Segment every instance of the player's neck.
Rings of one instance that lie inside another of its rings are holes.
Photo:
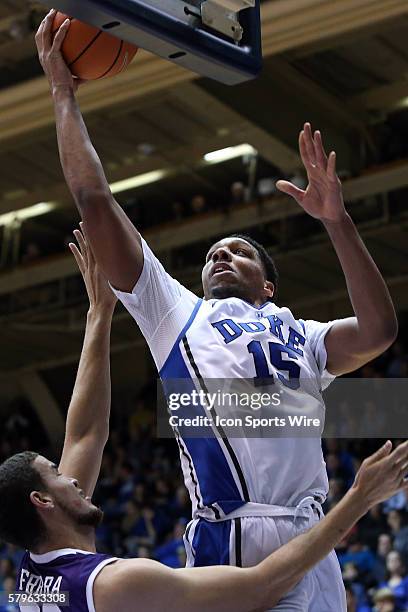
[[[73,532],[72,528],[68,534],[62,530],[61,532],[50,537],[31,551],[35,554],[44,554],[52,551],[69,548],[79,550],[83,550],[89,552],[96,552],[95,537],[95,532],[94,528],[88,527],[84,527],[82,531]]]

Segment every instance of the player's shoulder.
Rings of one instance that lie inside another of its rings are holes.
[[[279,319],[284,323],[291,327],[301,331],[301,330],[305,331],[302,319],[298,319],[295,314],[291,311],[289,307],[285,306],[280,306],[272,302],[268,302],[262,309],[266,315],[263,316],[268,316],[272,315],[274,318]]]
[[[148,586],[153,572],[157,569],[158,563],[149,559],[119,559],[114,562],[104,567],[99,573],[95,580],[93,587],[93,596],[95,608],[98,612],[112,612],[132,610],[134,611],[146,609],[146,598],[149,594]]]

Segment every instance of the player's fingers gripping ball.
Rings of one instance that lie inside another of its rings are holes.
[[[119,39],[91,25],[82,22],[74,18],[70,18],[70,25],[61,48],[62,54],[73,76],[83,80],[95,80],[117,75],[127,67],[139,49],[134,45]],[[54,36],[62,24],[67,19],[67,15],[59,12],[55,14],[52,30]]]

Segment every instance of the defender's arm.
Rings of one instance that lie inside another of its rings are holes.
[[[94,590],[95,607],[100,612],[113,612],[118,609],[124,612],[149,610],[153,612],[165,609],[171,612],[236,612],[261,611],[273,607],[311,568],[328,554],[354,524],[374,505],[387,498],[402,488],[407,488],[404,477],[408,468],[408,443],[404,443],[391,453],[392,444],[388,442],[375,454],[363,462],[353,486],[339,504],[318,524],[308,532],[296,538],[275,552],[257,566],[246,569],[226,566],[173,570],[149,560],[129,560],[118,562],[103,569],[95,581]]]
[[[65,440],[59,468],[62,473],[76,478],[87,495],[92,495],[99,474],[103,451],[109,434],[109,420],[111,397],[110,362],[110,336],[112,320],[116,299],[110,289],[106,280],[101,274],[85,237],[80,231],[76,230],[75,234],[80,250],[74,245],[70,245],[84,279],[90,303],[88,312],[84,342],[73,393],[67,415]]]

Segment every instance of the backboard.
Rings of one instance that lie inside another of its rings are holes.
[[[260,13],[260,0],[42,0],[44,4],[110,32],[114,35],[197,73],[229,85],[241,83],[257,76],[262,66]]]

